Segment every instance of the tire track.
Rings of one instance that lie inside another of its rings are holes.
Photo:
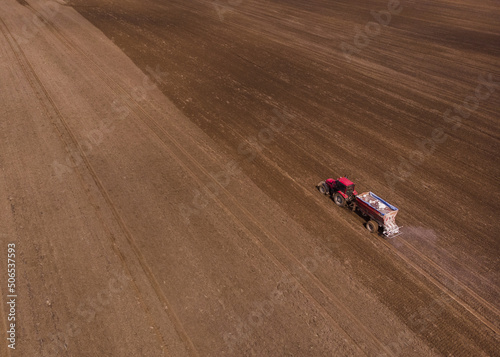
[[[429,273],[420,267],[399,251],[386,240],[379,236],[378,240],[388,248],[394,254],[432,283],[442,291],[449,295],[453,299],[494,332],[498,335],[500,335],[500,329],[484,317],[461,298],[447,287],[441,283]],[[423,260],[430,264],[439,272],[451,280],[453,280],[455,284],[459,286],[476,300],[480,302],[487,308],[498,316],[500,313],[498,309],[482,297],[476,293],[466,285],[462,283],[443,268],[422,253],[410,243],[404,240],[400,240],[403,244],[409,248]],[[315,200],[317,203],[321,203],[320,198],[316,195],[311,194],[307,188],[299,184],[292,177],[293,184],[302,189],[306,196],[308,196]],[[289,144],[293,145],[299,150],[307,154],[305,150],[295,143],[290,141]],[[327,167],[320,162],[316,161],[322,166],[326,168]],[[484,280],[482,276],[477,276],[480,280]],[[311,160],[316,160],[312,155]]]
[[[416,264],[390,244],[383,237],[378,237],[380,242],[386,246],[390,251],[419,273],[442,291],[450,296],[454,300],[468,311],[480,321],[498,335],[500,335],[500,329],[484,317],[476,310],[469,306],[469,304],[427,272]],[[454,284],[459,286],[476,300],[480,302],[491,311],[495,313],[498,317],[499,313],[499,310],[486,300],[476,293],[466,285],[462,283],[443,268],[422,253],[410,243],[403,240],[399,240],[423,260],[430,264],[438,271],[445,276],[454,281]],[[301,185],[292,179],[294,184],[302,189],[306,195],[313,199],[318,203],[322,203],[318,196],[311,194],[307,188]],[[290,141],[289,144],[296,146],[297,149],[302,151],[306,154],[308,153],[298,145]],[[477,276],[480,280],[484,280],[482,276]],[[318,161],[319,164],[326,168],[322,163]],[[311,159],[315,159],[312,155]]]
[[[429,274],[426,271],[415,264],[413,264],[411,260],[405,256],[401,254],[391,245],[385,240],[381,237],[378,237],[381,242],[409,265],[411,266],[419,273],[445,293],[490,329],[497,335],[500,336],[500,329],[484,317],[471,307],[461,298],[457,294],[453,292],[447,287]],[[484,302],[489,305],[486,306],[491,306],[492,311],[497,312],[495,308],[485,301]],[[482,299],[469,289],[472,294],[473,296],[477,296],[477,300]],[[449,274],[448,275],[452,280],[456,281],[456,278],[455,278]],[[415,249],[413,250],[417,253],[420,253]],[[431,262],[429,258],[425,258],[430,262]],[[464,286],[461,288],[468,288]]]
[[[124,224],[115,207],[104,190],[103,186],[89,162],[77,140],[73,133],[69,128],[64,118],[51,98],[47,90],[37,75],[23,51],[16,41],[13,37],[4,21],[0,17],[1,27],[1,32],[6,38],[17,60],[29,83],[45,111],[45,115],[52,121],[52,116],[47,106],[48,104],[55,111],[56,115],[70,137],[73,144],[78,150],[82,158],[89,173],[92,177],[95,184],[108,205],[133,250],[136,255],[138,250],[134,243],[130,233]],[[159,300],[167,307],[167,313],[178,330],[179,337],[185,341],[186,347],[194,356],[199,356],[193,346],[190,346],[190,340],[185,338],[182,333],[183,328],[178,326],[178,321],[165,297],[158,296]],[[134,283],[136,292],[140,291],[130,273],[131,271],[123,255],[116,246],[116,241],[113,235],[109,233],[108,237],[111,241],[114,250],[120,260],[127,268],[130,278]],[[149,268],[145,262],[144,257],[139,253],[137,258],[146,276],[151,280],[151,273]],[[149,315],[149,319],[155,329],[155,334],[160,340],[163,353],[168,353],[165,349],[166,344],[158,330],[158,328]],[[156,294],[162,294],[161,290],[157,281],[150,283]],[[63,135],[55,123],[54,125],[59,133],[59,137],[66,148],[70,147],[63,137]],[[138,296],[143,306],[148,308],[140,294]],[[49,104],[40,96],[40,89],[43,94]],[[109,232],[106,225],[103,225],[107,231]],[[84,182],[81,176],[79,181]],[[73,157],[72,162],[75,163]],[[33,78],[36,83],[33,83]],[[95,204],[91,203],[96,208]]]
[[[443,269],[436,263],[431,259],[421,253],[414,245],[409,242],[402,240],[401,242],[412,250],[416,254],[422,259],[439,271],[449,279],[452,280],[457,280],[450,273]],[[500,311],[496,307],[486,300],[477,294],[471,289],[467,285],[459,283],[460,287],[466,291],[474,298],[479,301],[490,310],[496,314],[497,316],[500,315]],[[388,242],[383,241],[386,243]],[[497,333],[498,335],[498,330]]]

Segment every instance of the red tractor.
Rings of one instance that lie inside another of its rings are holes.
[[[327,195],[331,195],[334,202],[339,206],[344,207],[348,204],[353,202],[357,193],[354,187],[354,183],[346,177],[342,177],[336,180],[330,178],[321,182],[317,186],[321,193]]]
[[[355,184],[344,176],[336,180],[330,178],[317,184],[318,190],[323,194],[330,195],[335,203],[339,206],[344,207],[348,207],[353,211],[357,212],[367,220],[366,227],[372,233],[378,232],[381,227],[384,236],[391,238],[400,234],[400,227],[397,226],[395,219],[398,209],[372,192],[366,192],[358,195],[355,189]]]

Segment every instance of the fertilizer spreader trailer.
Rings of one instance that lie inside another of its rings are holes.
[[[371,192],[366,192],[358,195],[354,187],[354,183],[345,177],[342,177],[336,180],[330,178],[319,183],[317,187],[321,193],[331,196],[333,200],[338,206],[350,208],[353,211],[357,211],[367,220],[366,227],[372,233],[378,232],[380,227],[384,236],[391,238],[400,234],[400,227],[397,226],[395,219],[398,209],[373,193]]]

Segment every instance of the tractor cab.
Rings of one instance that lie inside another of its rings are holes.
[[[349,198],[349,199],[353,198],[353,196],[357,195],[357,193],[355,189],[355,184],[351,181],[345,177],[342,177],[336,180],[335,181],[335,191],[340,192],[346,199]]]

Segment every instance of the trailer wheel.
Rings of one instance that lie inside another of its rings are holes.
[[[317,187],[321,194],[322,194],[326,195],[329,191],[329,190],[325,182],[323,181],[321,182],[317,185]]]
[[[379,227],[378,223],[373,220],[370,220],[366,223],[366,227],[369,232],[374,233],[378,231]]]
[[[333,200],[338,206],[343,207],[345,206],[346,202],[345,198],[338,192],[336,192],[333,196]]]

